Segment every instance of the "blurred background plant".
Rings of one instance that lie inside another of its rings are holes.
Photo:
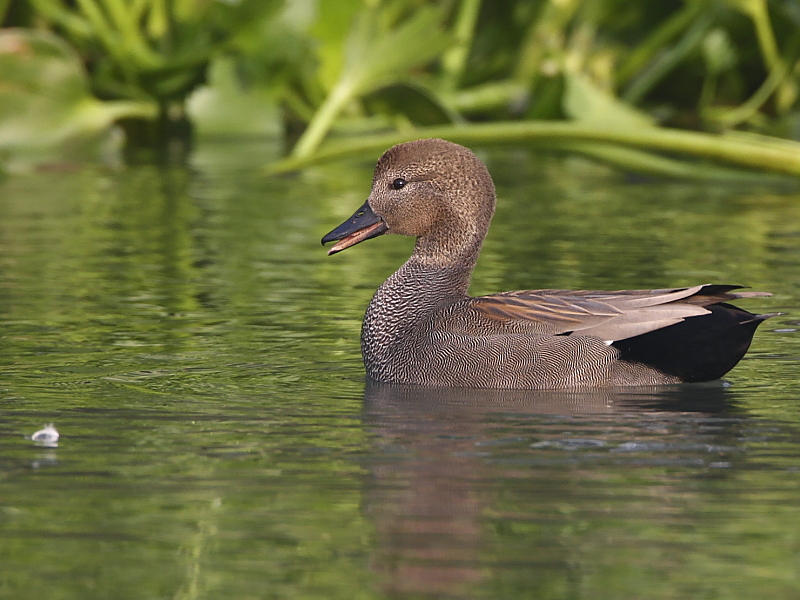
[[[131,160],[183,160],[194,139],[248,137],[281,138],[287,158],[272,170],[297,169],[313,162],[360,152],[373,153],[392,142],[434,134],[469,143],[527,142],[586,154],[636,170],[686,176],[728,176],[733,173],[699,162],[674,159],[678,154],[799,175],[800,163],[800,111],[797,80],[800,75],[800,0],[259,0],[0,0],[0,152],[13,159],[31,148],[73,148],[76,139],[100,139],[110,130]]]

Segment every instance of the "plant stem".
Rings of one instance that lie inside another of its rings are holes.
[[[733,127],[745,121],[758,111],[759,108],[764,104],[783,81],[787,71],[784,65],[779,63],[777,67],[772,70],[767,78],[751,97],[739,106],[722,114],[714,119],[726,127]]]
[[[115,24],[128,50],[127,54],[138,62],[141,68],[154,68],[160,66],[161,61],[159,55],[151,50],[143,36],[134,7],[129,6],[120,0],[104,0],[106,11]]]
[[[461,89],[454,93],[450,101],[455,110],[466,113],[490,110],[507,106],[524,98],[527,93],[527,87],[514,80],[493,82],[465,89]]]
[[[760,49],[767,69],[772,70],[778,67],[781,62],[780,56],[774,34],[771,24],[767,5],[764,0],[753,0],[745,4],[748,15],[751,19],[754,25]]]
[[[563,42],[558,41],[565,37],[565,30],[568,24],[582,4],[584,0],[564,0],[544,3],[538,16],[529,27],[519,51],[519,57],[512,77],[521,84],[531,87],[537,80],[540,74],[543,60],[550,55],[559,56],[563,53]]]
[[[97,5],[93,0],[77,0],[77,5],[92,27],[94,33],[108,52],[120,66],[130,81],[131,78],[131,68],[127,63],[126,57],[123,51],[121,51],[119,42],[113,34],[113,29],[106,19],[104,15]]]
[[[646,40],[635,48],[618,70],[616,76],[618,85],[625,84],[650,61],[652,57],[660,51],[675,37],[691,25],[706,6],[705,2],[690,1],[681,9],[675,13],[655,30]]]
[[[753,172],[727,168],[712,164],[690,162],[666,157],[644,151],[611,144],[587,142],[553,142],[547,149],[561,150],[585,155],[616,167],[641,174],[673,178],[704,180],[733,181],[776,180],[775,176],[771,176]]]
[[[79,39],[88,39],[92,37],[93,33],[93,29],[91,25],[88,21],[71,10],[66,9],[59,3],[53,0],[29,0],[33,8],[47,19],[56,23],[62,27],[73,36]]]
[[[703,37],[713,21],[711,14],[705,14],[696,20],[677,44],[667,52],[658,57],[650,66],[643,71],[640,76],[634,79],[623,93],[621,98],[634,105],[640,100],[664,77],[670,72],[688,55],[701,44]]]
[[[317,148],[329,130],[339,113],[352,96],[352,87],[349,80],[345,79],[338,82],[316,113],[306,129],[297,142],[291,154],[294,159],[303,159],[309,157]]]
[[[420,138],[439,137],[466,144],[497,144],[532,143],[548,147],[555,142],[563,143],[600,142],[628,147],[681,154],[725,162],[742,167],[800,177],[800,143],[787,140],[769,138],[765,136],[728,136],[644,126],[636,129],[621,129],[603,128],[577,122],[533,122],[504,122],[423,128],[410,131],[364,137],[325,145],[316,154],[294,155],[270,167],[269,171],[273,173],[292,171],[317,163],[359,154],[380,152],[395,144]]]
[[[482,0],[462,0],[457,19],[454,27],[455,43],[442,57],[443,83],[446,90],[455,90],[458,84],[466,64]]]

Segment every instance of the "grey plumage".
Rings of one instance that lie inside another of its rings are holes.
[[[737,363],[746,350],[758,323],[770,315],[754,315],[725,303],[729,300],[770,294],[736,291],[738,286],[709,285],[675,289],[608,292],[551,290],[509,292],[476,298],[467,295],[470,278],[495,208],[495,191],[490,175],[481,161],[467,148],[442,140],[427,139],[394,146],[383,155],[376,166],[370,198],[352,218],[323,238],[323,242],[338,241],[329,253],[337,252],[376,235],[389,232],[417,237],[412,257],[378,288],[365,314],[360,342],[368,376],[378,381],[411,384],[497,388],[543,389],[621,385],[658,385],[718,378]],[[678,347],[681,343],[692,346],[685,359]]]

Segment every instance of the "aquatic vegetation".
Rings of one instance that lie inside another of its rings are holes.
[[[795,3],[760,0],[690,0],[668,3],[625,0],[496,0],[289,0],[282,2],[199,0],[24,0],[0,3],[1,24],[48,30],[76,52],[85,70],[88,96],[99,102],[124,102],[92,124],[121,123],[129,146],[155,147],[176,139],[190,140],[193,127],[200,135],[283,134],[288,159],[270,167],[271,172],[292,169],[433,134],[464,142],[545,144],[561,151],[578,152],[636,171],[686,177],[729,177],[739,173],[719,164],[794,175],[800,174],[799,145],[781,138],[793,138],[798,116],[798,72],[800,68],[800,12]],[[34,130],[2,146],[8,153],[29,145],[56,142]],[[0,92],[0,128],[15,116]],[[756,138],[729,134],[734,130],[760,135]],[[9,60],[24,57],[0,48]],[[676,135],[676,129],[693,131],[692,137]],[[81,123],[67,111],[65,122]]]

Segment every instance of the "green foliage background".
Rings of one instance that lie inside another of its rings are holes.
[[[76,139],[95,139],[116,123],[126,135],[117,139],[129,152],[144,149],[146,157],[178,140],[186,151],[193,137],[265,136],[282,138],[287,158],[271,170],[297,169],[316,161],[376,150],[405,139],[436,135],[468,143],[530,142],[582,153],[635,170],[676,176],[731,177],[733,172],[675,158],[680,155],[795,175],[800,174],[800,145],[774,138],[798,138],[798,75],[800,71],[800,3],[796,0],[492,0],[39,0],[0,0],[0,149],[9,161],[67,145],[73,153]]]

